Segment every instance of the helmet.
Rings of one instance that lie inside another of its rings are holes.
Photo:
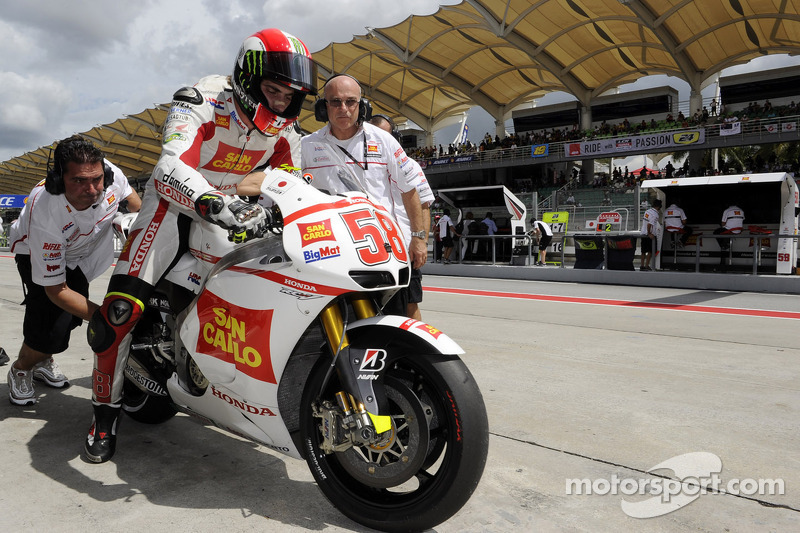
[[[242,111],[258,130],[267,135],[275,135],[285,128],[293,124],[300,112],[304,100],[307,95],[316,95],[317,67],[304,43],[295,37],[278,29],[265,29],[250,36],[243,43],[237,57],[232,78],[232,82],[234,97]],[[271,109],[268,101],[260,89],[262,80],[270,80],[294,89],[295,93],[290,103],[285,110],[281,112]]]

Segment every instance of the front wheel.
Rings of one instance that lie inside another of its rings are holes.
[[[353,447],[344,452],[326,454],[321,449],[320,419],[312,416],[312,404],[332,398],[339,385],[334,378],[320,398],[319,390],[328,364],[318,365],[309,381],[302,403],[301,433],[307,462],[322,492],[343,514],[364,525],[384,531],[418,531],[428,529],[448,519],[464,505],[477,486],[485,465],[488,449],[488,423],[484,403],[476,382],[463,362],[458,357],[438,355],[397,357],[385,370],[382,380],[393,422],[392,429],[384,434],[380,443],[372,446]]]

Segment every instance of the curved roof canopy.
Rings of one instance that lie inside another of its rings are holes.
[[[458,5],[441,7],[434,15],[412,16],[390,28],[373,28],[345,43],[333,43],[312,54],[320,67],[319,87],[331,74],[346,73],[358,78],[377,112],[409,119],[429,132],[439,128],[447,119],[477,105],[502,122],[517,105],[554,91],[566,91],[586,106],[607,90],[650,75],[663,74],[683,78],[696,93],[722,69],[749,61],[764,54],[800,54],[800,5],[786,0],[763,0],[756,2],[732,0],[466,0]],[[132,177],[150,172],[160,151],[159,128],[167,114],[163,105],[86,131],[85,135],[99,142],[110,158]],[[44,176],[48,146],[0,164],[0,191],[25,193]],[[300,119],[305,129],[313,131],[322,126],[313,117],[312,102],[307,102]]]

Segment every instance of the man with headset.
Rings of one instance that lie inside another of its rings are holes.
[[[327,123],[323,128],[303,138],[301,145],[303,173],[313,176],[312,185],[335,194],[346,190],[340,179],[340,171],[343,166],[351,171],[345,179],[354,180],[364,190],[384,206],[399,224],[407,243],[412,270],[419,270],[427,260],[428,227],[423,220],[423,210],[416,184],[419,179],[418,165],[414,165],[397,141],[391,134],[367,122],[371,115],[371,106],[362,96],[361,86],[356,79],[346,74],[338,74],[328,79],[323,88],[323,96],[315,102],[315,119]],[[408,309],[408,291],[400,291],[406,295],[394,301],[391,309],[384,308],[384,312],[406,316]]]
[[[415,268],[412,271],[411,279],[408,287],[404,288],[395,295],[394,299],[407,299],[406,316],[421,321],[421,315],[418,304],[422,301],[422,276],[419,269]],[[422,218],[426,239],[427,248],[427,237],[430,231],[431,216],[430,207],[435,198],[422,169],[414,159],[409,159],[410,164],[414,165],[417,178],[415,182],[422,206]],[[373,114],[370,123],[389,133],[400,143],[401,138],[393,119],[383,114]],[[411,237],[407,237],[405,245],[410,246]],[[391,306],[396,302],[390,301],[386,306]],[[402,295],[407,292],[407,296]]]
[[[17,220],[11,227],[9,243],[26,291],[22,346],[17,360],[12,364],[8,374],[9,400],[14,405],[34,405],[37,401],[34,393],[33,380],[39,380],[52,387],[60,388],[70,385],[51,355],[67,350],[71,331],[89,318],[99,306],[88,299],[89,282],[104,272],[113,261],[112,223],[121,201],[127,201],[128,211],[138,211],[141,201],[119,168],[104,160],[103,153],[90,142],[76,135],[60,141],[55,149],[53,169],[48,169],[47,178],[33,188]]]

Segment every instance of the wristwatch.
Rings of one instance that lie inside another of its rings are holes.
[[[419,230],[421,231],[414,231],[410,232],[410,233],[412,237],[417,237],[424,240],[427,240],[427,234],[428,233],[423,230]]]

